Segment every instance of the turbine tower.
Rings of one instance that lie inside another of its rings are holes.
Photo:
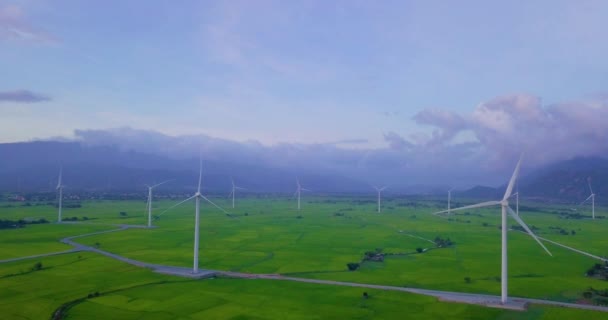
[[[451,203],[451,193],[453,189],[454,188],[452,188],[448,190],[448,200],[447,205],[448,203],[447,210],[447,214],[450,215]]]
[[[595,195],[593,192],[590,181],[591,179],[589,176],[587,180],[590,191],[590,196],[582,202],[581,201],[581,205],[588,201],[589,200],[591,200],[592,208],[592,219],[595,219],[595,205],[594,207],[595,199]]]
[[[380,213],[381,211],[381,192],[387,188],[386,186],[379,188],[375,186],[372,187],[377,191],[377,212]]]
[[[231,177],[231,181],[232,187],[231,192],[229,195],[229,197],[232,196],[232,207],[234,210],[235,206],[235,198],[236,190],[245,190],[247,189],[236,186],[234,181]]]
[[[58,221],[59,223],[62,222],[62,200],[63,196],[62,195],[63,188],[64,186],[62,184],[62,167],[60,167],[60,170],[58,179],[58,183],[56,187],[56,189],[58,192]]]
[[[502,235],[501,239],[502,244],[501,253],[501,303],[506,304],[508,300],[508,285],[507,236],[507,213],[511,215],[513,219],[517,221],[531,237],[535,239],[542,248],[551,256],[550,252],[534,234],[520,217],[510,208],[508,200],[512,195],[513,188],[519,173],[519,172],[522,159],[521,156],[510,180],[502,200],[498,201],[489,201],[476,204],[453,209],[451,211],[463,210],[500,205],[501,207]],[[440,214],[448,211],[441,211],[434,214]]]
[[[297,210],[299,211],[301,208],[301,191],[311,191],[311,190],[303,188],[301,186],[298,178],[296,178],[297,187],[296,191],[294,195],[298,194],[297,195]]]
[[[193,274],[197,274],[199,270],[199,234],[200,212],[200,200],[203,199],[209,203],[222,211],[230,217],[230,214],[203,195],[201,194],[202,172],[202,158],[201,156],[199,166],[199,175],[197,191],[193,196],[174,205],[162,212],[158,217],[159,217],[166,212],[190,200],[195,199],[195,215],[194,238],[193,267]]]
[[[155,185],[150,186],[146,185],[148,189],[147,212],[148,210],[148,227],[150,228],[152,225],[152,202],[153,198],[152,193],[153,189],[159,186],[168,182],[172,181],[174,179],[171,179]]]

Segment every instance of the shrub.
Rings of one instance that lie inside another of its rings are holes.
[[[347,266],[349,271],[354,271],[358,269],[360,265],[361,264],[357,263],[351,262],[352,263],[348,263]]]

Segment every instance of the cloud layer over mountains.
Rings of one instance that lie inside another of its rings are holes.
[[[330,171],[379,184],[388,183],[403,185],[428,184],[460,185],[465,186],[481,183],[502,183],[508,176],[520,153],[525,151],[525,167],[534,167],[578,156],[608,156],[608,128],[605,124],[608,117],[608,99],[601,95],[581,101],[554,104],[543,106],[540,98],[525,93],[498,97],[478,105],[470,114],[459,114],[437,108],[423,110],[414,116],[415,122],[422,126],[430,126],[433,130],[404,136],[394,132],[384,133],[387,147],[361,149],[338,143],[316,144],[283,143],[272,145],[264,145],[256,141],[238,142],[204,135],[170,136],[158,132],[125,128],[106,130],[78,130],[74,133],[77,139],[88,145],[113,145],[125,150],[132,150],[168,156],[172,158],[195,158],[201,149],[205,159],[318,172]]]

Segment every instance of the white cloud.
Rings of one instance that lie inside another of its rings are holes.
[[[14,5],[6,5],[0,8],[0,40],[17,40],[36,43],[54,43],[57,41],[56,37],[41,29],[33,26],[26,17],[21,7]]]

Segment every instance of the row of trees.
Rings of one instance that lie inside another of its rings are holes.
[[[50,222],[44,218],[39,218],[41,219],[33,220],[27,220],[21,219],[17,221],[9,220],[1,220],[0,218],[0,229],[9,229],[22,228],[26,226],[28,224],[42,224]]]

